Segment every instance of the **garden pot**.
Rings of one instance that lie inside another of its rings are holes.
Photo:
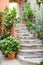
[[[7,57],[8,57],[8,54],[4,53],[4,56]]]
[[[25,24],[26,24],[26,20],[23,20],[22,23]]]
[[[15,54],[15,59],[17,56],[17,51]]]
[[[8,54],[8,59],[13,60],[15,57],[15,53],[11,53],[13,54]]]
[[[39,38],[39,33],[37,32],[35,32],[35,37],[38,38]]]
[[[4,33],[2,32],[5,32],[5,28],[3,24],[0,24],[0,35]]]
[[[15,28],[16,27],[11,27],[11,31],[10,35],[13,37],[16,37],[17,32]]]

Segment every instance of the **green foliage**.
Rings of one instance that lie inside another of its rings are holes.
[[[18,17],[19,18],[16,17],[17,15],[16,9],[14,8],[13,8],[10,10],[5,11],[3,15],[4,19],[3,18],[3,23],[5,26],[7,30],[11,28],[12,26],[18,24],[16,23],[20,22],[20,18]]]
[[[26,11],[27,10],[23,11],[22,16],[22,20],[27,20],[27,16]]]
[[[32,27],[30,28],[36,32],[40,32],[40,28],[32,23],[33,22],[28,21],[26,25],[29,27]]]
[[[43,61],[42,59],[39,65],[43,65]]]
[[[10,31],[8,30],[4,32],[0,35],[0,40],[2,40],[8,37],[9,35],[10,37]]]
[[[25,8],[22,14],[22,19],[25,20],[30,20],[31,16],[33,15],[32,10],[30,7],[30,3],[28,2],[25,3]]]
[[[36,30],[35,28],[35,32],[40,32],[40,28],[37,26],[35,26]]]
[[[13,9],[11,11],[11,15],[13,18],[16,17],[17,13],[15,8],[13,6]]]
[[[43,31],[41,31],[40,34],[40,38],[43,38]]]
[[[8,39],[4,39],[0,41],[1,47],[2,45],[1,51],[2,49],[2,52],[9,54],[11,54],[13,52],[17,52],[20,48],[20,41],[15,39],[11,37],[6,38]]]
[[[28,21],[26,25],[29,27],[32,27],[32,22]]]
[[[32,15],[32,9],[29,7],[30,8],[26,9],[26,13],[28,18],[30,18]]]
[[[26,8],[30,7],[30,2],[25,2],[25,8],[28,9]]]
[[[4,16],[3,23],[5,25],[6,29],[10,29],[13,25],[13,24],[15,21],[17,13],[15,8],[13,8],[13,9],[9,11],[4,13],[3,18]]]
[[[33,29],[35,32],[36,28],[36,27],[33,23],[32,27],[32,31]]]

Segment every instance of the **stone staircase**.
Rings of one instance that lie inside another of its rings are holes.
[[[27,27],[25,26],[27,25],[21,24],[17,24],[16,29],[18,32],[19,39],[21,42],[21,49],[19,51],[17,58],[19,62],[23,65],[38,65],[43,58],[43,44],[41,44],[41,41],[39,39],[35,38],[33,34],[31,34]]]

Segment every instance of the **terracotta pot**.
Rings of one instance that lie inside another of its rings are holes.
[[[15,53],[11,53],[13,54],[8,54],[8,59],[10,59],[11,60],[15,58]]]
[[[5,57],[8,57],[8,54],[4,54]]]
[[[0,24],[0,36],[4,31],[5,33],[5,28],[3,24]]]
[[[15,59],[17,56],[18,52],[15,53]]]
[[[15,28],[16,27],[11,27],[11,31],[10,35],[13,37],[15,37],[17,33],[17,32]]]
[[[38,38],[39,37],[39,33],[37,32],[35,32],[35,37]]]
[[[23,20],[22,23],[25,24],[26,24],[26,20]]]

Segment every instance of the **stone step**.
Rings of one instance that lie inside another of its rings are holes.
[[[31,46],[43,46],[43,44],[39,43],[41,44],[36,44],[30,43],[32,44],[28,43],[30,44],[24,44],[26,43],[22,44],[22,43],[19,45],[24,46],[28,46],[26,47]]]
[[[27,43],[25,44],[29,43],[33,43],[33,44],[37,43],[41,43],[40,39],[39,41],[35,40],[19,40],[23,43]]]
[[[21,29],[26,29],[24,28],[28,29],[26,26],[22,27],[18,26],[16,26],[16,28]]]
[[[27,56],[34,55],[32,56],[36,55],[39,56],[43,56],[43,52],[42,51],[38,52],[39,51],[35,52],[21,52],[19,51],[18,55],[22,55],[20,56],[24,55],[22,56]]]
[[[29,33],[31,32],[26,31],[24,32],[20,32],[20,30],[18,33],[24,35],[22,34],[27,34],[34,35]]]
[[[27,56],[32,55],[36,55],[43,56],[43,49],[30,49],[26,50],[19,50],[19,53],[17,54]]]
[[[19,37],[25,38],[23,37],[29,38],[27,37],[31,38],[35,38],[34,37],[33,35],[24,36],[20,35]]]
[[[19,36],[20,39],[37,39],[37,38],[29,36]]]
[[[19,37],[20,40],[31,40],[42,41],[34,37]]]
[[[22,41],[24,42],[21,41],[22,44],[41,44],[41,42],[39,40],[38,42],[36,41],[37,42],[27,41]]]
[[[23,50],[27,49],[25,50],[30,49],[43,49],[43,44],[21,44],[21,49],[25,49]]]
[[[18,33],[31,33],[27,30],[18,30]]]
[[[21,28],[16,28],[16,30],[21,30],[21,31],[25,30],[23,31],[28,30],[27,28],[23,28],[19,29]]]
[[[31,36],[31,37],[35,35],[28,33],[19,33],[21,37],[22,36]]]
[[[24,27],[25,26],[26,28],[26,24],[17,24],[16,26],[20,27]]]
[[[21,64],[24,65],[38,65],[41,61],[42,59],[43,61],[43,58],[41,57],[33,58],[32,56],[31,58],[18,55],[18,59]]]
[[[28,31],[18,31],[18,33],[31,33]]]
[[[18,50],[21,52],[43,52],[43,49],[28,49],[26,50]]]

